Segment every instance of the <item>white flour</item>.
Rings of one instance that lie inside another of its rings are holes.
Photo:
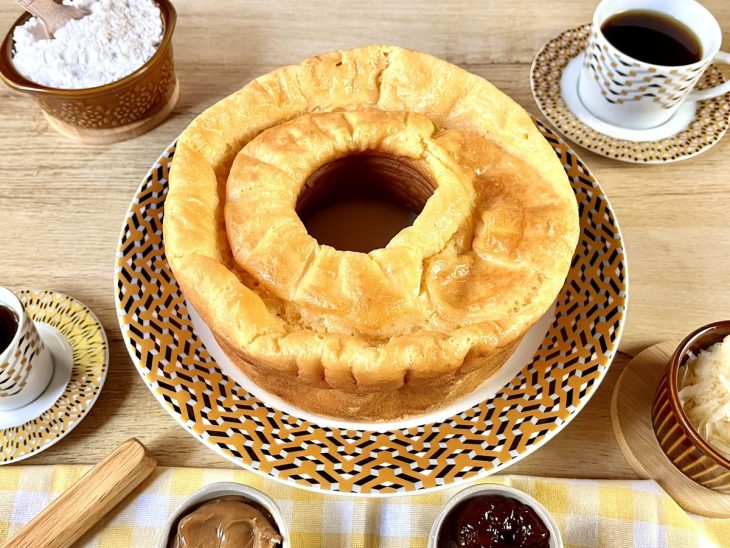
[[[54,39],[46,40],[41,21],[35,16],[14,31],[15,51],[13,61],[17,70],[31,81],[54,88],[73,89],[95,87],[118,80],[130,74],[145,63],[154,53],[161,42],[163,31],[160,10],[152,0],[64,0],[64,3],[84,9],[90,14],[79,20],[72,20],[57,31]]]

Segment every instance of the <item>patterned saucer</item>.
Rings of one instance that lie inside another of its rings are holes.
[[[227,377],[211,356],[194,329],[188,309],[165,258],[162,230],[168,171],[176,147],[173,143],[156,162],[135,194],[120,234],[115,271],[115,298],[122,336],[138,372],[165,410],[194,437],[230,462],[294,485],[315,490],[366,495],[397,494],[452,485],[494,473],[535,451],[564,427],[583,408],[604,377],[617,349],[625,318],[628,281],[623,244],[617,221],[600,187],[573,151],[542,123],[536,123],[563,163],[580,207],[581,235],[569,275],[555,304],[555,315],[531,360],[493,396],[443,420],[424,425],[381,432],[327,426],[272,408]]]
[[[0,465],[21,461],[49,448],[72,431],[88,413],[96,401],[104,383],[108,368],[109,359],[107,338],[102,325],[91,310],[75,298],[58,292],[38,290],[23,290],[16,293],[29,315],[36,323],[42,338],[55,337],[63,340],[61,344],[69,349],[72,357],[67,364],[55,363],[56,371],[50,385],[58,384],[54,381],[58,375],[71,374],[67,383],[62,383],[58,396],[42,414],[17,426],[0,428]],[[67,366],[71,371],[58,372]],[[55,361],[57,352],[52,352]]]
[[[716,98],[696,103],[696,112],[691,104],[680,114],[685,115],[689,110],[688,124],[683,124],[674,135],[654,140],[631,140],[608,135],[589,126],[571,111],[561,93],[561,78],[571,67],[571,61],[584,52],[592,25],[588,24],[566,31],[543,46],[533,60],[530,76],[532,92],[540,111],[561,133],[579,145],[595,153],[614,159],[627,162],[653,164],[680,161],[700,154],[719,142],[730,126],[730,93]],[[725,81],[719,69],[714,65],[710,65],[698,84],[699,89],[715,86]],[[618,132],[629,135],[630,131]]]

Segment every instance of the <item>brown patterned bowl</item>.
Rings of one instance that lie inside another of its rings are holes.
[[[29,12],[22,15],[9,30],[2,44],[0,54],[0,76],[10,88],[31,96],[38,102],[49,121],[55,128],[68,136],[83,138],[101,130],[110,130],[112,135],[130,137],[122,130],[135,127],[144,121],[153,119],[160,124],[158,113],[176,100],[178,91],[172,52],[172,36],[176,21],[176,11],[169,0],[156,0],[163,18],[163,36],[160,46],[154,54],[143,66],[124,78],[102,86],[80,89],[57,89],[37,84],[23,77],[15,68],[12,61],[14,27],[24,23],[30,16]]]
[[[709,445],[699,434],[691,424],[681,405],[678,394],[678,370],[688,361],[690,352],[696,355],[699,351],[721,341],[730,334],[730,321],[720,321],[703,326],[692,333],[680,343],[669,361],[658,386],[652,410],[652,423],[657,439],[665,454],[682,473],[696,482],[710,489],[725,493],[730,493],[730,461]]]

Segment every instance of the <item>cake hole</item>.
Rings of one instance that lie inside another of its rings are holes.
[[[321,244],[328,245],[340,251],[368,252],[385,247],[396,234],[412,224],[436,188],[431,180],[417,168],[412,160],[374,152],[343,157],[322,166],[309,177],[298,197],[296,211],[311,236]]]

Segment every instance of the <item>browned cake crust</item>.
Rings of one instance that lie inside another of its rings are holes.
[[[478,360],[478,367],[467,372],[455,371],[433,382],[416,385],[408,383],[393,391],[363,392],[353,392],[316,387],[300,382],[296,377],[279,375],[271,372],[264,366],[251,364],[241,357],[239,352],[229,346],[222,339],[215,337],[222,349],[245,374],[251,380],[265,390],[299,408],[314,414],[334,417],[360,423],[372,423],[401,420],[412,416],[423,415],[469,395],[477,389],[504,364],[521,340],[515,341]]]
[[[429,55],[390,46],[373,46],[327,54],[262,76],[201,114],[181,135],[171,169],[164,224],[166,254],[181,288],[225,349],[255,382],[297,404],[307,393],[310,410],[329,415],[385,421],[435,408],[471,391],[501,365],[522,336],[550,306],[565,280],[578,236],[577,205],[562,165],[523,109],[483,79]],[[423,176],[402,183],[416,201],[426,192],[424,208],[412,226],[400,231],[385,248],[365,253],[344,252],[319,244],[308,235],[295,210],[311,176],[328,163],[357,154],[377,154],[397,159]]]

